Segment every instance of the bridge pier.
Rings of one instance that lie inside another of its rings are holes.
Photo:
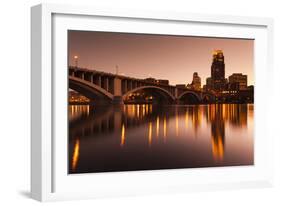
[[[116,77],[113,79],[114,89],[114,96],[112,102],[112,103],[116,105],[120,105],[124,103],[123,101],[122,94],[122,80],[120,78]]]

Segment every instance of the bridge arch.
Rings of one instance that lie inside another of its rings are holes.
[[[94,102],[97,101],[101,101],[103,102],[108,101],[112,101],[114,97],[113,94],[110,93],[104,89],[97,85],[93,84],[92,83],[76,77],[70,76],[69,79],[69,88],[74,90],[78,92]]]
[[[197,104],[201,102],[201,96],[197,93],[193,91],[191,91],[189,90],[184,92],[178,96],[179,103],[185,103],[185,105],[187,100],[189,104]]]
[[[123,101],[131,94],[140,91],[147,91],[160,98],[160,99],[165,101],[165,103],[171,104],[175,102],[175,97],[168,91],[162,88],[157,86],[152,86],[153,85],[149,86],[144,86],[138,87],[127,92],[122,96]]]

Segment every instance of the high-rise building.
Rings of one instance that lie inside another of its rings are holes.
[[[222,91],[226,88],[225,87],[227,81],[225,78],[225,67],[223,51],[221,50],[214,50],[213,55],[213,60],[211,68],[211,77],[213,84],[213,89],[216,91]]]
[[[192,85],[193,89],[198,91],[201,90],[201,79],[196,71],[195,73],[194,71],[193,76]]]
[[[242,73],[234,73],[230,76],[229,77],[229,85],[233,87],[232,85],[237,85],[238,88],[236,89],[243,90],[247,89],[247,75],[243,75]]]

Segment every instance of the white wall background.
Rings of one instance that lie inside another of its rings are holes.
[[[30,164],[30,51],[30,6],[46,1],[29,0],[25,1],[21,0],[7,0],[1,2],[0,13],[0,116],[1,123],[0,129],[0,205],[36,205],[39,203],[29,198]],[[246,0],[168,0],[169,1],[160,0],[60,0],[47,2],[59,3],[84,4],[84,5],[132,8],[143,10],[193,12],[191,13],[221,14],[247,16],[261,16],[274,18],[275,22],[275,29],[274,34],[275,38],[274,45],[275,72],[272,78],[276,86],[275,92],[276,106],[280,106],[281,101],[280,97],[281,71],[279,45],[281,48],[281,17],[279,0],[262,0],[258,1]],[[86,205],[176,205],[252,205],[256,204],[267,205],[281,205],[281,160],[281,137],[279,129],[281,108],[270,108],[275,112],[276,116],[272,118],[272,124],[274,124],[276,136],[275,147],[275,178],[276,187],[269,189],[247,189],[235,191],[223,191],[168,195],[143,196],[133,197],[77,201],[52,203],[52,204],[71,205],[75,205],[79,204]]]

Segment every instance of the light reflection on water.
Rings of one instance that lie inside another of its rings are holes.
[[[126,139],[125,134],[125,127],[123,122],[122,126],[121,137],[121,144],[120,144],[122,148],[124,146],[125,142],[125,137]]]
[[[78,138],[75,142],[73,154],[71,168],[72,166],[72,170],[75,170],[78,162],[79,156],[80,142]]]
[[[69,173],[103,172],[160,169],[187,168],[221,166],[250,165],[254,163],[253,158],[254,154],[253,149],[253,105],[239,104],[221,104],[205,105],[183,106],[159,106],[145,104],[147,105],[131,105],[98,107],[86,105],[69,105]]]

